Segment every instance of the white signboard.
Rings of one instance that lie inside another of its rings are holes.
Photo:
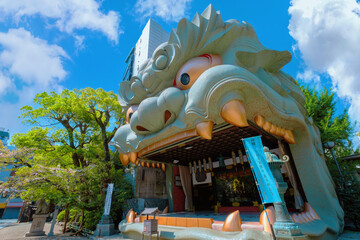
[[[204,180],[202,181],[200,183],[196,177],[196,173],[193,173],[192,176],[193,181],[193,185],[206,184],[208,184],[212,182],[211,178],[211,174],[210,172],[206,172],[208,173],[204,173],[206,174],[206,178],[201,180]]]
[[[105,200],[104,215],[108,215],[110,214],[110,210],[112,198],[113,188],[113,183],[111,183],[109,184],[108,185],[106,198]]]

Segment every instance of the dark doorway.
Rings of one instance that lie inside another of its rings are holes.
[[[204,185],[199,185],[193,186],[193,201],[195,206],[195,210],[198,211],[205,211],[211,210],[216,203],[215,202],[215,194],[214,187],[211,185],[206,184]]]

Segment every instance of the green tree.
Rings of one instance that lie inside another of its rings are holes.
[[[123,167],[113,155],[109,148],[109,144],[118,128],[120,120],[123,116],[115,94],[99,89],[86,88],[82,90],[64,90],[60,94],[53,92],[44,92],[36,95],[33,106],[23,106],[21,118],[27,123],[35,127],[25,134],[14,134],[12,142],[18,149],[32,149],[31,154],[16,157],[0,158],[3,165],[10,164],[17,166],[16,175],[6,183],[10,187],[15,187],[23,189],[22,198],[26,200],[46,199],[50,202],[66,206],[65,216],[69,216],[69,208],[78,209],[82,214],[82,222],[89,223],[88,226],[92,227],[99,221],[94,221],[93,217],[100,218],[105,195],[104,190],[109,182],[114,182],[116,188],[122,189],[125,195],[131,197],[131,188],[123,175]],[[87,222],[86,217],[93,220]]]
[[[336,108],[335,110],[336,103],[334,99],[334,92],[325,88],[320,92],[315,91],[315,90],[308,87],[301,87],[302,91],[306,98],[306,102],[305,107],[309,115],[313,120],[315,124],[320,130],[321,139],[323,143],[333,141],[342,146],[344,146],[349,143],[354,135],[354,126],[351,122],[346,108],[342,114],[336,115]]]

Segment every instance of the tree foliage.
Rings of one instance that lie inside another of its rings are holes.
[[[25,200],[36,200],[42,198],[54,203],[71,208],[85,211],[85,217],[84,221],[87,226],[93,228],[99,222],[92,219],[101,217],[107,184],[113,182],[116,189],[120,189],[126,197],[121,200],[122,206],[127,198],[131,197],[131,188],[123,173],[123,166],[118,163],[118,158],[109,150],[109,144],[119,126],[120,120],[123,116],[115,94],[99,89],[86,88],[82,90],[65,90],[60,93],[50,92],[44,92],[36,95],[33,106],[23,106],[21,118],[26,122],[34,127],[25,134],[14,134],[12,142],[19,150],[19,154],[1,155],[0,159],[3,165],[10,164],[17,167],[16,174],[6,183],[8,187],[14,187],[23,190],[21,196]],[[121,214],[121,208],[119,210],[116,214]]]
[[[302,91],[306,98],[306,102],[305,107],[309,115],[313,120],[315,124],[320,130],[321,139],[323,143],[333,141],[340,145],[344,145],[344,139],[347,145],[349,141],[350,141],[354,134],[354,126],[351,122],[346,108],[342,113],[338,115],[336,113],[336,108],[335,110],[336,102],[334,99],[334,93],[330,90],[325,88],[320,92],[315,91],[315,90],[308,87],[301,87]]]

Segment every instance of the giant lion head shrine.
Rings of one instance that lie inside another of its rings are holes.
[[[191,22],[184,17],[170,33],[168,40],[157,47],[150,58],[145,61],[131,78],[120,83],[118,99],[126,116],[126,123],[119,128],[114,139],[122,164],[133,170],[136,183],[135,198],[128,201],[129,211],[124,221],[120,223],[119,228],[123,235],[130,238],[139,239],[146,234],[163,239],[274,239],[335,239],[342,230],[344,213],[337,198],[332,180],[324,159],[319,131],[304,109],[305,98],[295,80],[281,69],[293,58],[289,52],[269,49],[262,45],[252,25],[236,20],[224,20],[211,4],[202,14],[196,14]]]

